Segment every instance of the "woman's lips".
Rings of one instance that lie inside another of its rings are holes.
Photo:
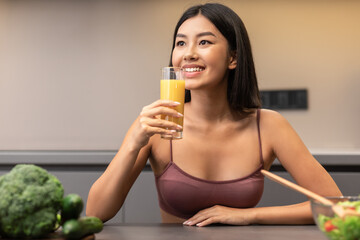
[[[186,67],[188,68],[183,68],[183,71],[186,72],[200,72],[204,70],[204,68],[200,67]]]
[[[201,74],[202,70],[203,72],[205,68],[201,67],[197,67],[199,66],[195,67],[184,67],[182,68],[184,76],[186,77],[184,78],[192,78],[197,76]]]

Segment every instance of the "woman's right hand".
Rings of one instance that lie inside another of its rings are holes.
[[[132,136],[135,144],[141,148],[147,144],[151,136],[155,134],[168,134],[172,135],[175,131],[182,129],[182,127],[173,122],[161,119],[160,115],[166,115],[174,117],[183,117],[183,115],[175,110],[173,108],[179,105],[180,103],[168,100],[157,100],[151,104],[144,107],[141,112],[135,123],[135,127],[132,132]]]

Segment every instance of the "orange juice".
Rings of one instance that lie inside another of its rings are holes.
[[[181,104],[173,108],[182,114],[184,114],[184,110],[185,88],[185,80],[182,80],[168,79],[166,80],[161,80],[160,88],[161,92],[161,97],[159,98],[163,99],[175,101],[180,103]],[[162,119],[165,119],[173,122],[179,125],[183,126],[183,117],[178,118],[178,117],[165,116],[161,116]]]

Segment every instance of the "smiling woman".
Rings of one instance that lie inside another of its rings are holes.
[[[242,111],[244,106],[256,108],[260,106],[256,76],[250,44],[247,32],[243,23],[240,18],[233,17],[233,11],[226,8],[215,11],[205,8],[201,9],[201,15],[195,6],[186,11],[180,19],[175,29],[172,56],[177,53],[189,49],[190,45],[185,48],[186,43],[184,40],[190,41],[189,36],[181,32],[183,28],[191,28],[195,26],[197,33],[196,38],[192,40],[200,42],[193,44],[198,45],[198,48],[203,50],[202,53],[207,55],[206,50],[211,50],[208,45],[216,44],[218,49],[218,42],[223,43],[223,47],[227,47],[227,51],[223,49],[221,53],[226,53],[227,56],[213,56],[220,58],[212,60],[216,63],[220,59],[228,60],[223,64],[231,64],[228,69],[236,69],[230,72],[229,80],[227,86],[227,93],[228,100],[234,109]],[[189,23],[182,25],[187,19],[197,16],[205,18],[205,22],[210,23],[209,31],[204,30],[202,24],[198,25],[189,26]],[[186,102],[190,101],[191,97],[189,89],[186,92]],[[232,31],[229,29],[233,29],[231,25],[231,21],[235,21],[235,25],[240,26]],[[191,51],[185,54],[184,57],[193,57]],[[170,65],[175,64],[172,59]],[[223,18],[218,18],[220,14]],[[236,60],[241,58],[241,62]],[[240,72],[240,63],[242,66]],[[250,100],[251,102],[246,102]]]
[[[185,78],[185,86],[191,99],[186,103],[183,129],[184,137],[176,141],[161,139],[159,135],[163,133],[171,135],[173,131],[179,128],[177,124],[157,117],[161,115],[180,117],[175,108],[179,103],[166,100],[158,100],[144,107],[142,111],[129,130],[120,149],[104,173],[93,185],[89,193],[87,208],[87,214],[97,216],[106,221],[113,217],[121,207],[129,191],[148,159],[154,172],[163,222],[176,222],[194,226],[204,226],[215,223],[238,225],[257,224],[300,224],[313,223],[309,202],[304,202],[289,206],[255,207],[263,193],[264,179],[260,169],[269,169],[275,158],[279,160],[287,171],[294,177],[298,184],[321,195],[338,196],[342,194],[331,177],[309,152],[299,137],[287,121],[277,112],[260,108],[259,93],[250,44],[245,27],[237,14],[225,5],[208,3],[189,8],[180,19],[175,29],[170,65],[183,68]]]
[[[175,40],[175,45],[172,54],[172,65],[180,67],[184,69],[186,81],[185,87],[190,91],[200,90],[204,88],[212,88],[217,91],[222,88],[226,90],[227,84],[224,77],[228,78],[225,73],[229,70],[235,69],[236,65],[236,60],[232,57],[233,53],[231,53],[226,39],[221,33],[207,18],[202,15],[199,15],[184,22],[179,28]],[[193,71],[197,69],[200,71]]]

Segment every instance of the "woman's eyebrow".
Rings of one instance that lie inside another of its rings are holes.
[[[214,34],[211,32],[204,32],[197,34],[198,37],[207,36],[211,36],[216,37],[215,34]]]
[[[207,36],[211,36],[216,37],[216,35],[211,32],[202,32],[196,35],[198,37]],[[177,37],[184,38],[188,37],[184,34],[180,33],[179,33],[175,36]]]
[[[186,38],[186,35],[184,34],[178,33],[177,32],[176,37]]]

